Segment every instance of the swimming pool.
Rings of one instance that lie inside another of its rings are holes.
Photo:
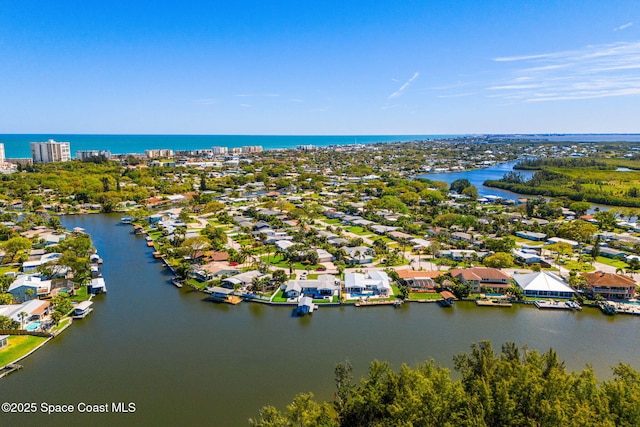
[[[33,321],[35,322],[30,322],[30,323],[26,325],[24,329],[27,331],[31,331],[32,332],[37,330],[40,326],[42,322],[38,321]]]

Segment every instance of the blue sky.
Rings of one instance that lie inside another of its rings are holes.
[[[205,1],[171,2],[0,0],[0,133],[309,134],[596,133],[640,133],[640,0],[492,1],[485,0],[421,1]]]

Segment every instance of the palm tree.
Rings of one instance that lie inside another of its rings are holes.
[[[19,318],[20,316],[21,324],[21,329],[24,329],[24,322],[26,318],[28,315],[29,314],[23,311],[18,314]]]

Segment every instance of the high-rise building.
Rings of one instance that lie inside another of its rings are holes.
[[[0,143],[0,163],[4,162],[5,160],[5,151],[4,144],[2,143]]]
[[[242,149],[242,153],[248,154],[249,153],[259,153],[263,151],[263,150],[262,146],[243,146]]]
[[[30,142],[32,157],[34,163],[39,163],[62,162],[71,160],[70,143],[68,142],[57,142],[52,139],[46,142]]]
[[[212,149],[212,153],[215,155],[224,155],[228,153],[228,147],[224,146],[213,146]]]
[[[87,160],[93,158],[104,157],[108,159],[111,157],[111,152],[108,150],[77,150],[76,153],[75,158],[82,161]]]

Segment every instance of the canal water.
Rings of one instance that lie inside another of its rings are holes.
[[[282,407],[300,392],[313,392],[318,399],[331,400],[334,392],[333,373],[336,364],[348,359],[354,365],[356,377],[364,375],[371,360],[388,360],[397,368],[403,363],[412,364],[432,358],[451,369],[453,355],[469,350],[469,344],[489,338],[497,349],[507,340],[542,351],[554,347],[571,371],[583,369],[590,362],[601,379],[610,376],[610,367],[623,360],[640,370],[640,349],[639,317],[607,317],[590,308],[580,313],[541,311],[532,307],[482,308],[462,302],[446,310],[434,304],[406,304],[397,310],[390,307],[322,307],[310,317],[293,318],[291,309],[247,303],[232,306],[204,301],[202,294],[172,287],[168,270],[154,259],[143,238],[132,234],[132,227],[118,224],[118,216],[111,215],[63,216],[64,226],[86,228],[105,263],[103,269],[109,293],[95,299],[94,311],[21,363],[25,369],[0,380],[0,401],[69,404],[76,408],[75,414],[1,414],[1,425],[184,425],[243,426],[266,403]],[[135,413],[77,413],[80,402],[90,404],[135,403]]]
[[[509,191],[496,188],[487,187],[482,184],[487,180],[500,180],[506,173],[514,171],[513,167],[518,161],[512,161],[498,164],[491,167],[458,172],[446,173],[431,173],[418,176],[419,178],[423,178],[435,181],[442,181],[450,184],[454,181],[460,179],[466,179],[478,189],[478,193],[480,197],[492,195],[500,197],[504,199],[516,200],[522,197],[531,197],[526,195],[521,195]],[[533,176],[534,172],[521,170],[514,170],[518,173],[526,180]]]

